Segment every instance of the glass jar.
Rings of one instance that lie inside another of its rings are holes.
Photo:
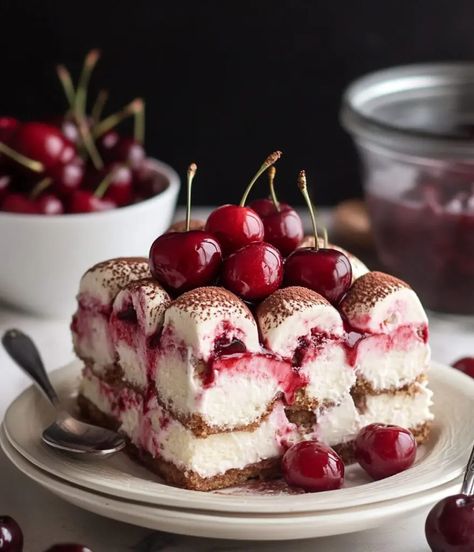
[[[474,314],[474,63],[406,65],[381,71],[362,77],[349,86],[344,95],[341,116],[342,124],[352,135],[362,161],[364,188],[379,257],[389,272],[398,275],[412,285],[427,307],[445,312]]]

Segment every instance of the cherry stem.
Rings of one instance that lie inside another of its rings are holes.
[[[326,250],[328,247],[328,235],[327,228],[325,227],[323,227],[323,246]]]
[[[314,208],[308,193],[307,186],[306,175],[304,170],[300,170],[298,177],[298,186],[304,198],[308,208],[310,214],[315,242],[315,250],[318,251],[319,247],[319,241]]]
[[[91,110],[91,117],[95,123],[99,122],[102,115],[103,110],[108,99],[109,95],[108,91],[104,89],[100,90]]]
[[[100,57],[100,51],[96,49],[92,49],[86,56],[78,83],[74,106],[74,111],[79,114],[85,117],[86,111],[88,87],[92,73]]]
[[[99,137],[110,130],[116,126],[125,119],[135,114],[144,109],[143,99],[137,98],[131,102],[118,112],[111,115],[106,118],[96,125],[93,131],[93,135],[95,139]]]
[[[281,157],[282,153],[281,151],[276,151],[269,155],[252,179],[244,192],[244,193],[240,202],[241,207],[245,206],[246,201],[251,190],[257,179],[270,167]]]
[[[44,167],[42,163],[38,161],[29,158],[14,150],[4,143],[0,142],[0,153],[2,153],[16,162],[34,172],[40,173],[44,171]]]
[[[30,194],[30,199],[33,200],[37,199],[41,193],[51,185],[53,181],[53,179],[49,177],[45,177],[36,184]]]
[[[82,141],[87,152],[95,168],[99,170],[103,168],[104,164],[95,144],[88,125],[86,119],[76,114],[76,121],[81,137]]]
[[[142,99],[141,102],[141,109],[140,109],[134,113],[134,137],[135,141],[142,145],[144,144],[145,134],[145,105]]]
[[[69,105],[71,109],[75,102],[75,98],[76,94],[72,80],[71,75],[67,68],[63,65],[59,65],[56,67],[56,71],[61,84]]]
[[[98,198],[103,198],[117,172],[122,166],[117,166],[109,172],[107,174],[99,184],[94,192],[94,196]]]
[[[187,173],[187,193],[186,216],[186,231],[189,231],[190,227],[191,215],[191,195],[192,183],[195,176],[197,170],[197,166],[195,163],[191,163],[188,168]]]
[[[277,198],[275,191],[274,185],[274,181],[276,173],[276,168],[273,166],[271,166],[268,171],[269,180],[270,194],[275,207],[278,212],[280,212],[280,204]]]

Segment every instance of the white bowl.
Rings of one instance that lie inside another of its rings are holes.
[[[151,198],[133,205],[100,213],[53,216],[0,213],[0,301],[20,309],[44,316],[65,318],[71,316],[75,309],[75,300],[81,275],[95,263],[119,256],[147,256],[153,240],[167,229],[172,220],[180,184],[178,175],[171,167],[157,160],[150,160],[148,165],[166,180],[167,186],[164,191]]]

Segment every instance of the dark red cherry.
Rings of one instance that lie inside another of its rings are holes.
[[[412,466],[415,460],[417,448],[416,440],[410,431],[398,426],[374,423],[363,428],[358,434],[355,440],[354,450],[355,458],[361,466],[372,478],[377,480],[391,476],[407,469]]]
[[[68,543],[59,543],[61,544],[56,544],[47,549],[45,552],[94,552],[86,546],[78,544]]]
[[[10,117],[0,117],[0,142],[4,143],[9,144],[11,138],[17,128],[20,124],[18,120],[14,118]]]
[[[35,204],[37,209],[40,214],[49,215],[59,215],[64,213],[64,206],[62,202],[58,197],[50,193],[46,193],[35,200]]]
[[[105,162],[110,162],[114,160],[111,152],[118,142],[121,136],[114,130],[110,130],[102,135],[97,141],[97,146],[100,154],[102,158]]]
[[[80,134],[79,129],[75,121],[67,117],[61,116],[57,116],[47,120],[47,123],[51,124],[59,128],[63,135],[69,140],[76,145],[80,140]]]
[[[284,280],[286,286],[301,286],[309,288],[319,293],[333,304],[337,304],[350,287],[352,280],[352,268],[349,260],[346,255],[337,250],[321,248],[301,248],[294,251],[286,260]]]
[[[133,186],[138,197],[145,198],[153,197],[166,189],[167,185],[166,179],[159,173],[146,166],[142,166],[133,172]]]
[[[470,552],[474,551],[474,496],[468,496],[463,494],[459,494],[445,498],[436,504],[431,510],[426,520],[425,527],[425,533],[428,544],[433,552]]]
[[[289,485],[298,487],[310,492],[326,491],[340,488],[343,484],[344,480],[344,463],[337,453],[331,448],[317,441],[302,441],[291,446],[285,453],[282,460],[282,473],[284,478]]]
[[[11,516],[0,516],[0,552],[22,552],[23,548],[23,534],[21,529],[17,522]]]
[[[456,361],[452,366],[457,369],[474,378],[474,357],[465,357]]]
[[[118,206],[124,206],[130,204],[133,198],[132,173],[130,169],[125,165],[121,163],[113,163],[108,165],[98,173],[97,178],[100,181],[99,186],[103,183],[105,187],[104,199],[110,200]]]
[[[271,200],[261,199],[250,203],[250,207],[254,209],[261,218],[264,226],[264,237],[265,241],[273,245],[286,257],[295,250],[302,240],[304,236],[303,225],[301,219],[296,211],[286,203],[279,203],[279,211]]]
[[[78,189],[71,193],[68,203],[68,212],[73,213],[89,213],[106,211],[114,208],[117,206],[111,200],[95,196],[92,192]]]
[[[205,229],[217,238],[222,247],[224,254],[229,254],[251,243],[258,242],[262,242],[264,237],[264,227],[261,219],[253,209],[243,206],[227,204],[217,208],[210,214],[207,220]]]
[[[258,301],[268,296],[281,286],[283,275],[283,260],[278,250],[269,244],[263,242],[250,244],[233,253],[224,260],[221,277],[223,286],[248,301]]]
[[[78,157],[74,157],[69,163],[63,164],[59,164],[50,169],[49,173],[53,180],[53,189],[62,197],[66,197],[73,191],[79,188],[82,184],[84,177],[84,163],[82,159]]]
[[[3,200],[9,192],[11,188],[12,178],[9,174],[4,174],[0,173],[0,204],[1,204]]]
[[[52,167],[58,164],[65,164],[71,161],[76,155],[76,150],[74,144],[67,139],[57,127],[43,123],[34,122],[20,124],[12,137],[10,145],[12,149],[28,158],[39,162],[44,166],[46,175]]]
[[[34,201],[23,195],[18,193],[11,193],[6,195],[1,204],[1,210],[12,213],[27,214],[38,214],[38,210]]]
[[[154,278],[166,288],[177,294],[201,286],[208,285],[214,282],[218,274],[222,260],[222,254],[220,246],[216,239],[207,232],[198,230],[183,232],[169,232],[158,237],[151,246],[149,258],[151,272]]]

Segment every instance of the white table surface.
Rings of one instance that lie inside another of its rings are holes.
[[[428,550],[424,537],[424,521],[428,509],[390,523],[378,529],[346,535],[301,541],[263,543],[221,540],[194,538],[155,532],[106,519],[68,504],[30,480],[11,465],[0,451],[0,515],[8,514],[14,517],[22,526],[25,536],[25,552],[41,552],[54,542],[79,542],[87,545],[95,552],[122,552],[134,550],[141,552],[169,551],[178,552],[231,550],[268,552],[288,550],[340,552],[349,550],[353,552],[419,552]],[[42,353],[44,361],[48,369],[60,367],[73,359],[68,320],[46,320],[0,307],[0,334],[10,327],[18,327],[33,337]],[[448,364],[462,356],[474,354],[474,317],[455,317],[430,314],[431,342],[434,359]],[[2,384],[0,388],[0,420],[11,400],[29,384],[28,378],[19,371],[0,347],[0,368],[2,375]]]

